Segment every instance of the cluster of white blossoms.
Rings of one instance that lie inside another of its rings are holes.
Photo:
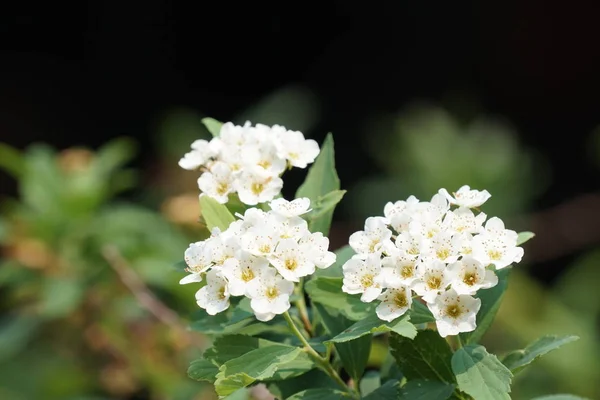
[[[271,211],[265,211],[255,208],[248,209],[224,231],[213,230],[211,237],[203,241],[190,244],[185,253],[185,261],[188,266],[187,270],[190,274],[183,278],[180,283],[202,282],[205,275],[206,283],[196,294],[197,304],[212,316],[229,308],[231,296],[247,296],[250,300],[250,305],[259,321],[268,321],[278,314],[282,314],[290,308],[289,298],[300,278],[313,274],[316,268],[327,268],[335,262],[337,256],[328,250],[330,240],[319,232],[311,233],[308,228],[307,222],[300,216],[310,211],[310,200],[306,198],[296,199],[290,202],[280,198],[270,202]]]
[[[375,311],[380,319],[390,321],[404,314],[411,307],[413,292],[424,300],[435,318],[439,334],[444,337],[474,330],[476,326],[476,316],[482,302],[474,296],[478,290],[495,286],[499,282],[493,269],[501,269],[520,261],[523,255],[523,249],[517,246],[517,232],[505,228],[503,221],[495,216],[486,221],[487,215],[477,209],[492,196],[486,191],[472,190],[466,185],[451,195],[443,188],[428,202],[420,201],[412,195],[405,201],[385,204],[384,217],[367,217],[363,231],[353,233],[349,239],[349,244],[357,254],[343,265],[343,291],[350,294],[362,294],[361,301],[366,302],[381,300]]]
[[[301,132],[288,130],[284,126],[275,125],[271,127],[260,124],[252,127],[249,121],[241,127],[229,122],[222,125],[219,135],[210,140],[195,140],[191,146],[192,150],[186,154],[179,162],[180,167],[189,170],[201,169],[202,173],[198,180],[198,186],[202,192],[223,204],[228,202],[230,194],[236,193],[243,204],[252,205],[272,201],[281,191],[284,182],[280,177],[287,168],[294,167],[305,168],[315,160],[320,150],[317,142],[311,139],[305,139]]]

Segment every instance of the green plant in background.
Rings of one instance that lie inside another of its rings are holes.
[[[479,343],[494,319],[507,286],[510,264],[520,262],[524,250],[519,246],[534,235],[507,230],[499,218],[488,218],[479,209],[490,194],[464,187],[452,194],[442,190],[428,202],[411,198],[386,205],[383,217],[368,217],[364,229],[349,237],[349,245],[332,254],[327,237],[333,212],[344,195],[335,169],[333,137],[329,134],[317,156],[300,134],[279,127],[221,124],[211,119],[204,120],[214,139],[195,143],[180,163],[185,169],[200,169],[199,185],[205,189],[199,200],[202,218],[211,237],[189,245],[181,268],[187,272],[179,283],[197,285],[196,302],[201,309],[191,327],[213,338],[211,346],[187,370],[191,378],[212,383],[221,398],[246,397],[248,388],[262,382],[279,399],[397,398],[402,399],[510,399],[512,378],[537,358],[578,338],[573,336],[546,336],[499,359]],[[314,162],[293,201],[284,200],[278,193],[283,165],[303,167]],[[365,373],[373,342],[388,343],[384,363]]]
[[[517,140],[514,130],[505,122],[485,116],[481,116],[464,123],[441,107],[414,104],[397,115],[381,117],[369,122],[368,147],[372,158],[384,171],[384,176],[376,176],[359,183],[350,191],[347,207],[363,218],[376,212],[391,198],[405,198],[412,194],[419,198],[425,197],[441,187],[460,187],[466,181],[473,187],[484,187],[494,194],[494,200],[488,207],[490,213],[510,215],[523,211],[529,202],[545,188],[547,181],[541,158],[530,150],[523,149]],[[370,193],[363,197],[361,193]]]
[[[0,322],[0,398],[5,399],[45,399],[122,398],[146,391],[153,398],[190,399],[201,392],[202,386],[183,378],[177,366],[185,364],[190,354],[182,354],[181,348],[198,348],[198,338],[191,337],[177,317],[163,302],[186,309],[185,294],[172,282],[173,272],[163,268],[189,241],[160,215],[142,206],[115,200],[116,195],[134,186],[136,173],[124,167],[135,151],[132,141],[120,138],[103,146],[96,152],[84,149],[69,149],[59,153],[44,145],[32,145],[22,153],[6,145],[0,145],[0,166],[18,181],[19,199],[3,199],[0,232],[2,255],[0,279],[4,316]],[[161,293],[162,302],[152,293]]]

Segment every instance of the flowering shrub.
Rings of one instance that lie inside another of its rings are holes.
[[[500,359],[478,344],[498,310],[512,264],[520,262],[524,252],[520,246],[534,234],[507,229],[499,217],[489,217],[479,209],[492,195],[464,186],[452,194],[443,188],[427,202],[414,198],[386,204],[382,216],[368,217],[363,230],[350,235],[348,245],[331,253],[327,236],[335,207],[344,196],[335,168],[332,135],[328,135],[321,149],[301,134],[278,126],[221,124],[208,118],[204,122],[214,136],[211,141],[198,141],[179,163],[185,169],[203,169],[199,180],[201,217],[211,233],[208,239],[190,244],[184,255],[187,274],[179,283],[199,285],[196,300],[200,310],[191,328],[214,338],[212,345],[187,371],[192,379],[211,382],[222,399],[262,382],[279,399],[397,398],[402,399],[509,399],[511,378],[536,358],[577,337],[545,336],[522,350],[513,351]],[[287,166],[305,167],[313,163],[294,200],[281,198],[281,175]],[[388,356],[378,370],[365,373],[374,341],[386,343]],[[237,195],[244,207],[230,211],[226,204]]]

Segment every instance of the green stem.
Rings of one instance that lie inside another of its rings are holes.
[[[321,368],[328,375],[341,387],[346,391],[354,395],[356,392],[349,388],[347,384],[343,381],[337,372],[332,366],[327,358],[320,356],[308,342],[296,325],[287,310],[283,315],[291,330],[298,338],[304,346],[304,350]]]
[[[301,279],[296,287],[296,293],[297,299],[295,303],[304,326],[305,330],[308,332],[309,336],[313,335],[312,325],[309,318],[306,304],[305,300],[303,286],[305,280]]]
[[[460,335],[456,335],[455,338],[456,336],[457,345],[457,349],[459,349],[463,347],[463,345],[462,341],[460,337]]]

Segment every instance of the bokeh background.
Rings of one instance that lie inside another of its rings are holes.
[[[172,265],[181,259],[186,245],[205,234],[197,223],[197,176],[176,166],[193,139],[209,136],[199,122],[205,115],[224,121],[282,124],[320,142],[330,130],[335,136],[337,165],[343,188],[350,190],[334,215],[332,247],[342,246],[367,216],[381,214],[384,203],[413,195],[426,200],[442,186],[454,190],[466,183],[493,193],[484,212],[502,217],[513,230],[532,230],[538,235],[526,245],[524,262],[514,269],[501,310],[484,344],[498,354],[522,347],[544,333],[577,334],[582,339],[542,359],[515,379],[513,398],[522,399],[561,391],[600,399],[600,119],[600,73],[598,7],[594,2],[484,2],[477,4],[438,2],[352,3],[340,1],[298,3],[148,2],[15,2],[5,6],[0,25],[0,240],[0,398],[8,400],[211,399],[211,389],[186,378],[187,363],[201,353],[206,339],[186,329],[195,308],[194,288],[178,286],[180,274]],[[304,177],[305,170],[286,174],[284,195],[291,196]]]

